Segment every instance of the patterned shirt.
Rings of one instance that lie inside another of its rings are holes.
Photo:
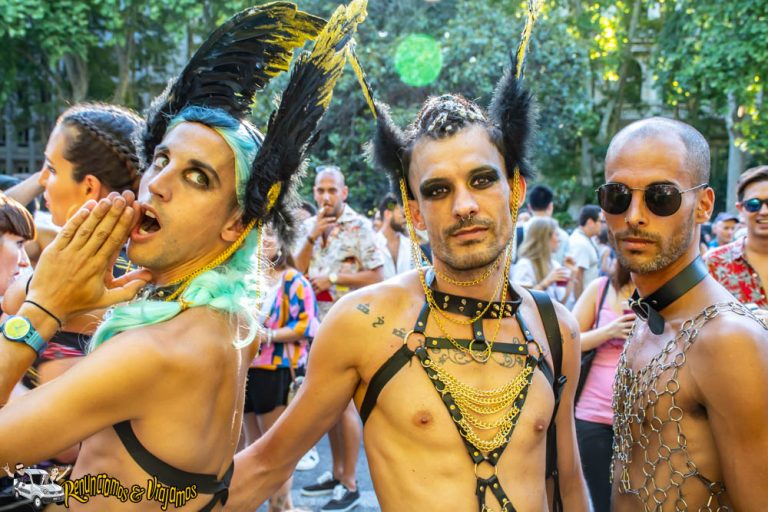
[[[746,259],[745,248],[746,236],[726,245],[712,249],[705,254],[704,259],[708,266],[711,274],[733,295],[744,304],[755,304],[762,309],[768,309],[768,298],[764,287],[757,272]]]
[[[306,362],[308,341],[314,336],[319,324],[315,296],[310,283],[301,273],[289,267],[283,274],[281,284],[276,294],[265,323],[266,327],[273,329],[289,327],[298,333],[303,337],[299,341],[287,343],[274,343],[268,346],[262,343],[259,353],[253,361],[250,367],[266,369],[272,369],[304,366]]]
[[[320,235],[314,243],[308,274],[309,276],[328,275],[332,273],[355,273],[365,270],[374,270],[384,265],[384,257],[375,241],[375,234],[366,219],[354,211],[349,205],[345,205],[342,213],[331,230],[326,240]],[[322,319],[334,302],[350,291],[349,287],[337,285],[331,287],[328,293],[320,293],[317,297],[320,314]],[[297,240],[301,243],[314,226],[318,216],[313,216],[303,222],[300,235]]]

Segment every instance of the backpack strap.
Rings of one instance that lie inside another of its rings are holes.
[[[554,306],[550,298],[544,291],[530,290],[532,296],[537,306],[544,328],[552,358],[554,379],[553,384],[553,391],[555,398],[555,404],[547,435],[546,476],[553,478],[554,485],[553,512],[561,512],[563,508],[559,485],[559,476],[557,466],[557,451],[556,428],[555,420],[562,392],[566,379],[562,372],[562,361],[563,357],[562,344],[562,338],[558,321]]]

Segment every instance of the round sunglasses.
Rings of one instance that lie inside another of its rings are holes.
[[[741,203],[745,210],[751,213],[755,213],[759,212],[763,204],[768,205],[768,199],[753,198],[748,200]]]
[[[709,186],[704,183],[688,189],[681,190],[672,184],[662,183],[653,184],[645,188],[632,188],[622,183],[608,183],[599,187],[596,191],[598,195],[598,203],[605,212],[614,215],[623,213],[630,207],[633,191],[643,191],[646,205],[651,212],[658,216],[669,216],[677,212],[681,205],[683,193]]]

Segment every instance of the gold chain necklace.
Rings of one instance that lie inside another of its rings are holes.
[[[459,431],[465,439],[479,450],[490,452],[504,445],[507,437],[516,424],[521,410],[513,404],[525,391],[529,385],[529,378],[533,372],[532,365],[525,365],[522,371],[510,382],[500,387],[488,390],[477,389],[461,382],[444,368],[428,357],[421,363],[434,372],[433,380],[440,380],[444,384],[443,394],[450,393],[456,403],[451,408],[458,408],[461,418],[455,422],[461,427]],[[438,313],[433,315],[440,331],[458,351],[470,355],[477,363],[485,363],[490,359],[493,345],[499,333],[503,315],[497,320],[493,336],[486,343],[486,347],[480,354],[473,351],[474,336],[469,348],[464,348],[448,333],[441,321],[442,312],[435,303],[430,289],[426,283],[422,262],[426,261],[419,245],[412,222],[404,179],[400,179],[400,187],[407,227],[412,247],[412,255],[429,308]],[[505,301],[509,284],[509,266],[510,251],[514,244],[510,243],[506,251],[504,276],[501,282],[501,304]],[[520,196],[519,183],[519,171],[515,168],[513,192],[514,207],[512,213],[513,225],[516,220]],[[485,421],[480,417],[498,413],[506,409],[508,411],[499,419],[493,422]],[[477,430],[490,430],[498,429],[493,438],[486,440],[480,437]],[[478,282],[486,279],[498,264],[494,264]],[[484,311],[476,320],[485,315]],[[497,262],[501,262],[502,258],[498,258]]]
[[[497,388],[486,390],[478,389],[461,382],[428,356],[421,364],[434,372],[433,380],[439,380],[445,387],[440,391],[443,395],[450,393],[456,406],[448,406],[451,410],[455,407],[461,415],[460,419],[454,420],[460,427],[460,434],[479,450],[489,452],[503,446],[509,433],[516,424],[521,409],[514,404],[529,385],[529,379],[535,368],[529,364],[511,381]],[[507,412],[496,421],[484,421],[481,417],[497,413],[507,408]],[[491,439],[482,439],[477,431],[499,429]]]
[[[500,326],[503,319],[503,315],[499,315],[492,338],[486,340],[485,347],[482,352],[478,353],[472,350],[472,346],[475,340],[475,332],[472,333],[472,340],[468,348],[465,348],[456,341],[448,332],[441,320],[439,315],[434,315],[435,322],[443,335],[458,350],[472,357],[476,362],[485,363],[491,358],[493,346],[500,330]],[[502,279],[503,286],[501,298],[502,304],[505,299],[508,286],[508,269],[506,269],[503,281]],[[430,305],[430,310],[434,311],[432,305]]]
[[[427,285],[424,273],[419,267],[419,276],[425,293],[426,299],[429,304],[432,311],[434,311],[444,319],[459,325],[471,325],[485,316],[492,304],[495,297],[499,296],[501,289],[505,284],[505,280],[500,280],[490,299],[487,302],[486,306],[474,317],[467,320],[453,318],[442,312],[435,300],[431,288]],[[505,263],[505,276],[507,275],[510,262],[509,259],[509,247],[501,254],[506,254]],[[503,305],[504,300],[502,297],[501,301]]]
[[[411,256],[417,269],[421,284],[431,311],[436,311],[435,320],[442,333],[456,349],[472,357],[476,362],[483,363],[487,362],[492,354],[492,346],[499,332],[503,315],[499,315],[493,339],[487,340],[485,349],[478,354],[471,349],[475,336],[470,344],[469,348],[465,348],[456,342],[454,338],[449,334],[440,320],[440,316],[444,316],[436,304],[426,283],[422,262],[419,258],[420,248],[413,225],[406,188],[405,181],[402,177],[399,183],[403,204],[404,214],[409,235],[412,246]],[[501,282],[502,286],[501,304],[505,301],[508,285],[508,279],[510,267],[509,262],[505,261],[504,277]],[[519,170],[515,168],[513,195],[515,202],[513,221],[516,217],[517,210],[516,205],[519,198]],[[509,250],[514,245],[510,243],[507,248],[507,256],[509,257]],[[467,321],[454,321],[457,325]],[[487,303],[486,311],[491,304],[492,300]],[[484,310],[478,319],[486,312]],[[450,317],[445,316],[449,320],[453,321]],[[433,298],[430,304],[429,298]],[[470,322],[464,324],[469,326]]]
[[[503,257],[504,253],[500,253],[499,255],[492,265],[484,274],[474,280],[464,281],[456,280],[445,274],[439,271],[433,266],[433,270],[438,278],[451,284],[462,287],[467,287],[479,284],[486,280],[498,267]],[[419,245],[419,249],[421,252],[421,248]]]

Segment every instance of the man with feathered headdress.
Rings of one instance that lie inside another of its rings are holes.
[[[428,231],[434,266],[418,261],[418,269],[344,296],[327,315],[315,338],[303,389],[292,406],[265,436],[238,455],[231,506],[239,511],[261,501],[288,476],[299,457],[327,430],[352,396],[363,418],[366,452],[379,502],[384,511],[425,510],[542,510],[550,502],[555,510],[586,511],[589,507],[574,434],[573,399],[579,366],[579,328],[574,318],[560,305],[553,305],[545,294],[531,293],[509,281],[514,223],[531,171],[525,156],[530,130],[531,99],[518,80],[524,43],[497,88],[488,115],[476,104],[454,94],[429,98],[406,132],[397,129],[382,105],[377,108],[379,125],[372,149],[377,166],[388,170],[400,188],[415,254],[420,253],[413,226]]]
[[[197,510],[211,510],[226,500],[234,452],[240,433],[245,377],[257,345],[249,343],[260,333],[254,317],[259,283],[249,281],[258,253],[263,222],[272,222],[284,236],[290,232],[290,200],[308,148],[343,67],[352,36],[365,15],[365,1],[356,0],[348,8],[340,7],[327,24],[283,1],[241,11],[213,33],[151,109],[141,140],[145,168],[136,202],[131,194],[113,195],[78,212],[42,256],[23,307],[3,324],[0,354],[5,380],[45,348],[45,340],[72,314],[126,301],[146,283],[136,299],[114,307],[94,335],[91,354],[50,386],[42,386],[6,406],[0,413],[0,462],[34,463],[82,440],[81,450],[72,478],[104,474],[120,483],[114,496],[84,496],[82,490],[67,504],[100,509],[156,509],[159,500],[179,506],[191,501]],[[254,94],[276,74],[288,69],[294,49],[315,38],[314,48],[298,57],[279,107],[271,117],[264,137],[246,120]],[[116,282],[104,280],[112,258],[129,237],[129,258],[145,268]],[[131,488],[131,500],[120,491]]]

